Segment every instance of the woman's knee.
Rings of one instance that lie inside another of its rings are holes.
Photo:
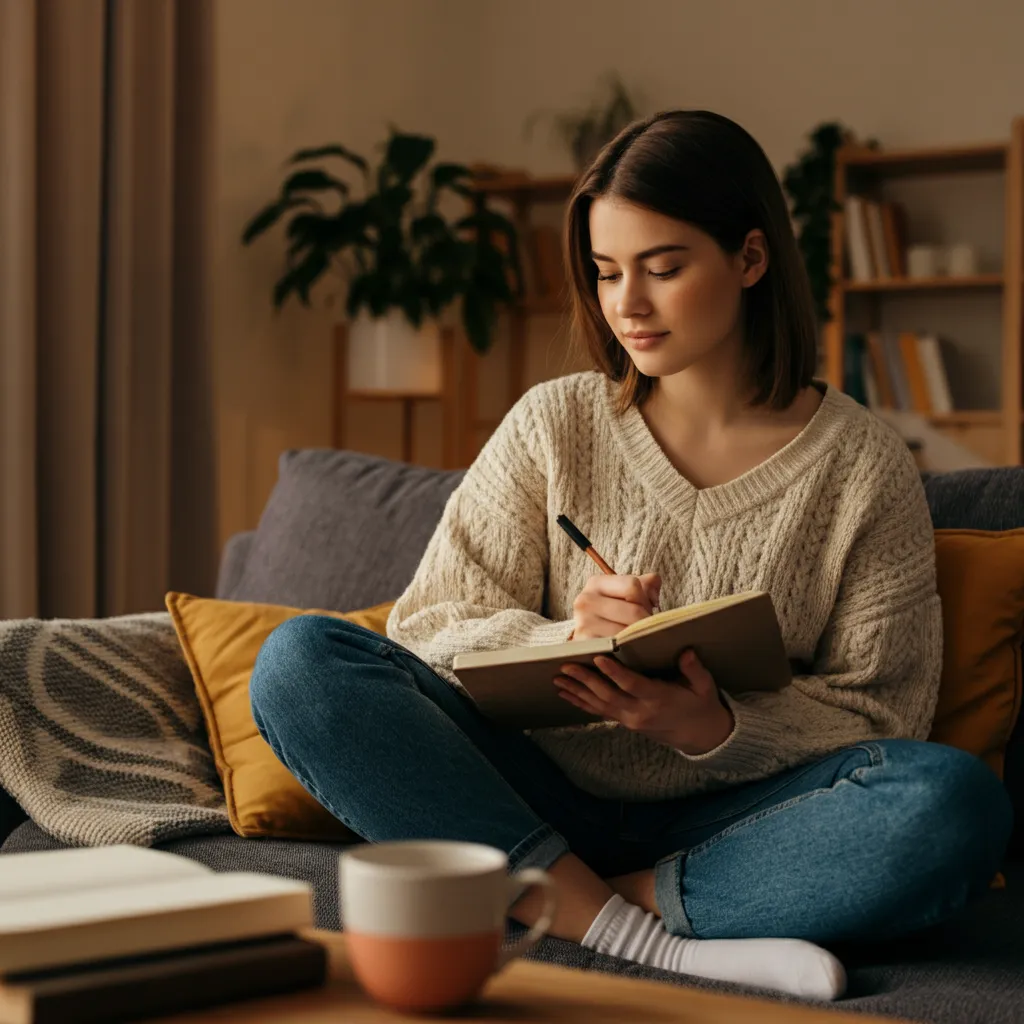
[[[926,861],[930,852],[936,870],[985,885],[999,865],[1006,850],[1013,824],[1012,806],[1002,782],[979,758],[956,748],[931,742],[908,745],[901,758],[906,761],[903,792],[904,823],[911,826],[904,838],[919,845],[919,856]]]
[[[344,668],[346,660],[345,654],[350,632],[361,628],[343,620],[317,615],[298,615],[280,624],[266,638],[257,657],[250,681],[250,703],[257,721],[282,709],[292,713],[298,708],[320,708],[327,689],[336,690],[348,678]]]

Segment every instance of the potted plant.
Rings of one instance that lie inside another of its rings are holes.
[[[613,72],[607,76],[602,87],[604,94],[595,100],[588,109],[569,113],[553,114],[545,110],[532,114],[524,124],[524,135],[529,138],[536,120],[549,117],[553,119],[555,131],[569,149],[578,174],[586,169],[603,146],[617,135],[619,131],[634,120],[636,116],[635,106],[619,76]]]
[[[297,151],[287,163],[291,170],[274,199],[251,219],[241,238],[246,246],[285,216],[288,244],[285,269],[274,287],[273,302],[277,309],[293,294],[308,307],[310,288],[329,271],[340,271],[347,284],[345,308],[350,320],[348,378],[350,388],[432,393],[440,387],[440,314],[457,301],[461,301],[461,320],[472,348],[483,354],[492,344],[499,306],[515,302],[522,296],[522,278],[515,227],[510,220],[488,207],[484,196],[472,187],[470,169],[450,161],[427,166],[436,148],[433,137],[401,133],[392,127],[379,164],[372,169],[365,158],[338,144]],[[438,206],[447,193],[469,203],[469,211],[454,219],[444,216]],[[348,172],[357,171],[361,181],[361,195],[354,195],[349,182],[332,172],[329,161],[339,162]]]
[[[797,238],[807,271],[819,321],[823,324],[831,320],[828,304],[831,285],[831,237],[833,213],[842,209],[834,199],[836,150],[856,141],[853,132],[840,122],[826,122],[817,126],[808,135],[810,146],[784,171],[783,185],[791,201],[791,213],[797,227]],[[877,140],[872,139],[863,144],[872,148],[878,147]]]

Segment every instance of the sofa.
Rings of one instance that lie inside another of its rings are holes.
[[[409,581],[449,496],[463,472],[435,470],[353,452],[313,449],[283,453],[278,479],[256,530],[232,536],[222,555],[216,595],[225,599],[344,611],[363,608],[394,598]],[[848,968],[849,990],[837,1007],[876,1015],[956,1024],[1024,1021],[1024,847],[1020,826],[1024,819],[1024,723],[1017,723],[1007,750],[1005,782],[1016,807],[1018,827],[1004,870],[1006,888],[993,888],[955,920],[901,940],[867,946],[834,947]],[[251,870],[306,880],[313,886],[315,922],[327,930],[340,928],[337,880],[338,843],[212,834],[188,836],[157,845],[220,870]],[[1024,529],[1024,467],[922,475],[935,528]],[[594,953],[570,942],[548,937],[530,955],[535,958],[585,970],[594,970],[729,991],[730,985],[684,978]],[[14,801],[0,789],[0,854],[57,848],[62,844],[26,817]]]

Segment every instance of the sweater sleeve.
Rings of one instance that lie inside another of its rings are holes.
[[[942,663],[942,615],[936,580],[934,533],[920,477],[912,465],[892,475],[882,495],[875,489],[873,505],[881,510],[869,516],[848,551],[837,598],[816,650],[811,674],[795,676],[791,685],[781,691],[724,695],[736,719],[733,733],[718,747],[700,756],[683,755],[709,772],[734,781],[760,778],[807,760],[862,741],[890,738],[927,739],[936,706]]]
[[[549,558],[546,522],[547,476],[546,442],[538,428],[533,403],[537,400],[536,389],[530,389],[503,419],[449,500],[413,578],[392,609],[387,624],[387,636],[406,647],[450,682],[458,683],[450,669],[456,653],[564,642],[573,630],[573,619],[553,620],[543,615]]]

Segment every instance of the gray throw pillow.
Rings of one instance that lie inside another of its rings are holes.
[[[40,828],[66,845],[87,846],[123,843],[146,846],[185,836],[231,831],[225,802],[192,680],[168,613],[151,613],[96,620],[13,620],[0,623],[0,783]]]
[[[231,599],[343,611],[354,610],[397,598],[410,582],[448,500],[466,471],[429,469],[347,450],[308,449],[287,451],[279,459],[279,475],[249,548],[245,568],[227,596]]]

